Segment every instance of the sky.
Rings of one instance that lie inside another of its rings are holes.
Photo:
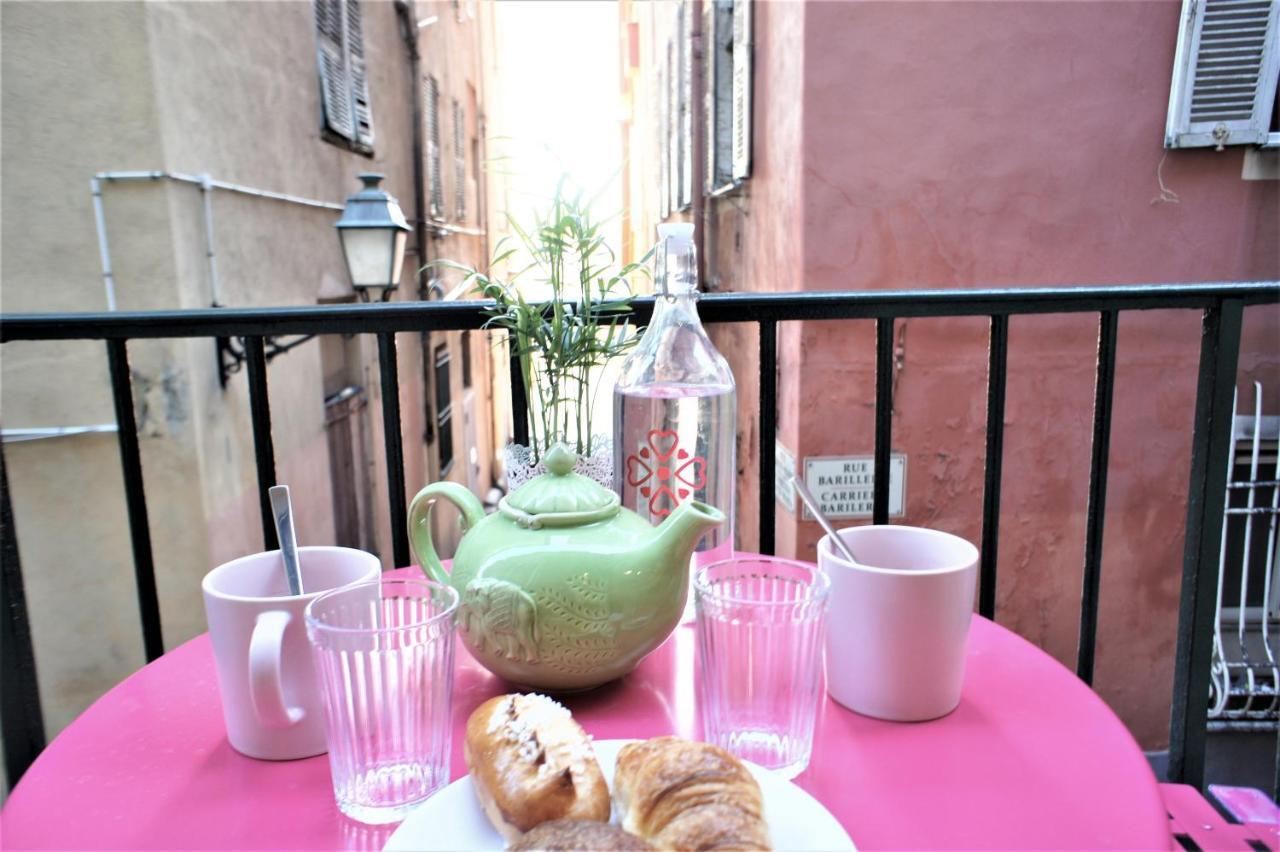
[[[589,196],[604,190],[593,210],[601,216],[621,213],[621,135],[619,107],[619,38],[617,4],[603,0],[564,2],[538,1],[495,3],[495,29],[501,108],[490,113],[501,117],[501,126],[490,128],[491,150],[506,158],[490,167],[508,170],[510,212],[523,222],[535,208],[545,208],[561,174],[567,173]],[[616,217],[606,235],[610,246],[619,247],[621,234]]]

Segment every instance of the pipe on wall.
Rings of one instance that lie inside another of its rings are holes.
[[[315,208],[343,211],[344,205],[284,193],[280,193],[214,179],[206,173],[199,176],[159,170],[105,171],[96,173],[90,183],[108,311],[117,310],[114,278],[102,199],[103,185],[114,182],[152,182],[168,180],[197,186],[201,190],[207,262],[210,281],[211,305],[219,306],[219,291],[213,226],[212,191],[216,189],[259,198]]]

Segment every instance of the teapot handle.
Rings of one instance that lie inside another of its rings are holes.
[[[413,498],[408,515],[409,536],[414,558],[430,579],[447,585],[450,581],[437,554],[431,537],[430,526],[431,508],[436,498],[443,498],[454,504],[462,514],[462,524],[464,532],[485,518],[484,507],[477,497],[461,484],[448,481],[441,481],[426,486]]]

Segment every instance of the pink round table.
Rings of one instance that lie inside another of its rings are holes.
[[[971,632],[963,699],[956,712],[933,722],[901,724],[864,718],[826,699],[818,714],[812,763],[795,781],[833,811],[860,849],[1097,848],[1169,849],[1172,841],[1155,777],[1134,740],[1106,705],[1069,671],[1023,639],[976,615]],[[65,729],[33,764],[11,794],[0,818],[0,848],[120,849],[201,848],[380,849],[393,827],[368,828],[341,817],[333,802],[327,757],[273,763],[246,758],[231,749],[225,737],[209,639],[205,634],[177,648],[123,681]],[[700,734],[694,686],[695,648],[693,628],[685,626],[626,679],[565,701],[595,739],[640,738],[673,733],[696,738]],[[507,687],[475,662],[460,644],[454,699],[453,777],[465,774],[460,733],[470,710]]]

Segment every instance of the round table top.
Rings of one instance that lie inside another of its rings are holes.
[[[962,702],[948,717],[924,723],[892,723],[860,716],[827,699],[819,709],[812,762],[796,782],[835,814],[860,849],[979,848],[1170,848],[1172,843],[1156,780],[1137,744],[1111,710],[1068,669],[1011,632],[975,615],[971,631]],[[380,849],[394,827],[363,826],[343,817],[334,805],[327,756],[278,763],[251,759],[234,752],[226,740],[210,643],[204,634],[173,650],[119,684],[65,729],[38,758],[12,792],[1,819],[4,848],[233,848]],[[595,739],[640,738],[669,734],[699,738],[694,678],[695,638],[692,626],[682,626],[632,674],[619,681],[563,701]],[[477,664],[459,643],[454,699],[453,778],[465,775],[461,731],[470,712],[484,700],[510,688]]]

